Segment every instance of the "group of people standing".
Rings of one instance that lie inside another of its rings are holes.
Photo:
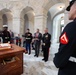
[[[7,25],[3,25],[3,31],[0,31],[0,37],[2,37],[3,43],[7,43],[7,42],[11,43],[11,36],[9,31],[8,30],[8,26]],[[1,38],[0,41],[1,43]]]
[[[42,60],[46,61],[44,62],[48,61],[49,50],[51,42],[50,43],[51,39],[51,35],[48,33],[48,29],[46,27],[45,31],[46,32],[42,35],[39,30],[38,28],[36,32],[36,34],[35,32],[33,36],[32,33],[31,34],[30,29],[27,29],[26,33],[23,35],[22,35],[25,39],[25,46],[24,47],[26,48],[26,52],[25,53],[31,54],[31,44],[34,44],[35,54],[34,56],[37,57],[39,56],[40,48],[41,45],[42,47],[42,49],[44,58]],[[20,47],[21,45],[21,38],[19,36],[21,35],[18,35],[18,36],[14,38],[14,35],[11,30],[9,32],[8,30],[8,26],[6,25],[3,26],[3,30],[4,31],[0,32],[0,37],[2,37],[3,41],[3,43],[9,43],[7,42],[12,43],[14,43],[14,39],[16,39],[16,45],[18,45],[18,43]],[[42,44],[41,42],[42,40]],[[32,40],[33,40],[33,41],[32,42]]]
[[[19,33],[18,36],[14,37],[14,33],[10,30],[8,32],[8,26],[7,25],[3,25],[3,31],[0,31],[0,42],[7,43],[15,43],[17,45],[21,46],[21,39]],[[1,40],[2,37],[2,42]]]
[[[44,62],[48,61],[49,50],[51,43],[51,36],[48,32],[48,29],[46,27],[45,31],[46,32],[42,35],[39,30],[38,28],[36,32],[37,33],[34,33],[33,37],[31,32],[30,34],[30,30],[28,28],[27,30],[24,36],[23,34],[23,37],[25,37],[26,49],[26,53],[31,54],[31,46],[32,40],[33,38],[33,43],[35,47],[34,50],[35,48],[35,55],[33,56],[38,57],[39,55],[39,54],[41,43],[42,40],[42,49],[44,58],[42,60],[46,61]]]

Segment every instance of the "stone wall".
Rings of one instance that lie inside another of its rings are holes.
[[[29,7],[33,9],[34,17],[34,23],[31,21],[30,23],[34,24],[34,28],[33,28],[35,32],[38,27],[42,33],[45,27],[46,28],[47,14],[48,11],[51,7],[52,6],[57,3],[61,1],[57,0],[59,1],[47,0],[0,0],[0,10],[4,10],[7,14],[9,12],[6,10],[9,10],[12,17],[12,21],[8,23],[10,24],[7,25],[10,25],[11,23],[12,27],[12,31],[16,34],[21,34],[24,32],[22,31],[24,27],[21,27],[24,25],[20,25],[24,23],[19,22],[23,20],[19,20],[22,18],[19,16],[23,15],[20,13],[24,10],[22,9],[27,9],[25,8]],[[30,11],[28,8],[27,11]],[[9,30],[11,29],[10,27]],[[27,14],[26,12],[25,14]]]

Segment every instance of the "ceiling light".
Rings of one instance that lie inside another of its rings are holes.
[[[59,7],[62,8],[62,6]]]

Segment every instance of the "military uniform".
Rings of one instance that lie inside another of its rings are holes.
[[[61,34],[60,39],[60,43],[58,53],[55,54],[54,60],[53,60],[56,67],[60,69],[59,70],[58,75],[76,75],[76,19],[74,19],[74,21],[69,23],[69,25],[68,23]],[[75,1],[76,1],[76,0],[73,0],[72,2],[71,0],[69,7],[67,9],[69,12],[70,8],[74,2]]]
[[[27,53],[29,49],[29,54],[31,54],[31,49],[30,45],[32,41],[32,34],[30,32],[26,32],[28,33],[25,33],[25,35],[26,47]]]
[[[51,41],[51,35],[48,33],[47,33],[43,34],[42,42],[43,40],[42,49],[45,62],[46,61],[48,61],[48,57],[50,45],[51,44],[50,39]]]
[[[64,29],[60,37],[60,44],[58,53],[55,54],[54,60],[54,64],[55,64],[58,69],[59,67],[59,71],[58,75],[76,75],[76,18],[75,20],[67,25]]]
[[[9,31],[5,31],[5,29],[2,33],[2,35],[3,43],[7,43],[11,41],[11,37]]]

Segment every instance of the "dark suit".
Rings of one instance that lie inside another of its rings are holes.
[[[46,61],[48,61],[48,57],[50,45],[51,44],[50,39],[51,41],[51,35],[49,33],[45,33],[44,35],[43,33],[42,42],[43,40],[42,49],[45,62]]]
[[[34,36],[35,41],[34,39],[35,49],[35,56],[37,56],[38,58],[39,54],[40,47],[42,36],[42,34],[40,33],[35,33]]]

